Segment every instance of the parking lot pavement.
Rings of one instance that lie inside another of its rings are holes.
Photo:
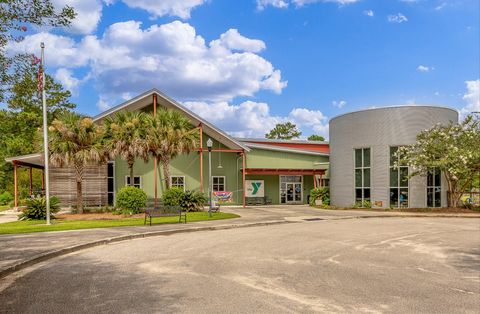
[[[448,218],[373,218],[313,221],[302,223],[191,233],[135,240],[97,247],[52,260],[18,274],[0,286],[0,313],[68,313],[77,312],[134,313],[183,312],[193,313],[312,312],[369,313],[477,313],[480,306],[480,221],[476,219]]]

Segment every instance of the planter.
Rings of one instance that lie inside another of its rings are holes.
[[[315,201],[315,205],[318,206],[322,206],[323,204],[322,200],[320,199],[316,199]]]

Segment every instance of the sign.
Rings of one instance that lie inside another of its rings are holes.
[[[265,193],[264,180],[245,180],[246,197],[264,197]]]
[[[225,191],[214,191],[213,194],[215,202],[215,203],[224,204],[233,203],[233,192]]]

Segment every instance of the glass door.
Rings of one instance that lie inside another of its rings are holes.
[[[302,203],[302,183],[289,182],[285,182],[285,189],[286,190],[282,191],[281,198],[281,203],[288,204],[297,204]]]

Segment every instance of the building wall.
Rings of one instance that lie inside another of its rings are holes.
[[[336,117],[330,121],[330,173],[331,201],[333,205],[344,207],[351,206],[355,203],[354,180],[354,148],[371,148],[371,196],[372,204],[376,201],[381,201],[384,208],[390,206],[389,190],[390,186],[389,167],[390,147],[406,145],[415,143],[417,134],[421,131],[432,127],[438,123],[446,124],[459,121],[457,111],[447,108],[428,106],[405,106],[401,107],[379,108],[350,113]],[[426,177],[413,177],[409,183],[409,207],[426,207]],[[446,206],[446,183],[442,181],[442,206]]]

